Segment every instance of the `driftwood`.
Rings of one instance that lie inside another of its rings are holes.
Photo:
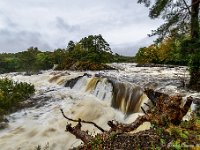
[[[62,113],[64,117],[65,118],[69,120],[74,122],[78,122],[78,123],[75,127],[71,127],[71,124],[68,124],[65,129],[80,139],[86,144],[87,144],[94,138],[93,136],[88,134],[87,131],[81,131],[81,123],[88,123],[93,125],[99,129],[99,130],[104,133],[98,135],[103,138],[101,140],[106,141],[111,133],[114,133],[115,135],[127,132],[133,131],[139,127],[139,126],[145,122],[150,122],[161,126],[166,125],[171,123],[172,124],[176,125],[180,124],[181,121],[188,111],[192,103],[193,99],[192,97],[188,97],[183,107],[181,107],[182,101],[182,97],[180,96],[169,96],[169,95],[158,92],[156,92],[150,89],[147,89],[143,92],[145,92],[147,96],[153,104],[153,106],[146,104],[149,108],[150,109],[146,111],[143,109],[145,115],[141,116],[140,116],[133,122],[129,124],[126,124],[120,123],[116,121],[108,121],[108,125],[110,126],[110,130],[106,131],[93,122],[85,121],[80,119],[78,120],[74,120],[65,116],[65,115],[62,109],[61,110]]]

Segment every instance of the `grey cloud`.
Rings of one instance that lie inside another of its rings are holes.
[[[156,38],[157,37],[146,37],[134,43],[130,43],[115,45],[111,45],[113,50],[117,53],[122,55],[131,56],[136,56],[134,55],[138,52],[139,48],[147,46],[151,44]]]
[[[63,18],[59,17],[57,17],[56,20],[56,27],[60,29],[61,30],[65,30],[71,32],[77,31],[80,30],[80,27],[76,25],[70,25],[66,22],[65,22]]]
[[[0,1],[0,50],[17,51],[24,49],[30,46],[37,46],[43,49],[48,49],[63,48],[69,40],[79,41],[81,38],[90,34],[100,34],[112,45],[121,45],[121,47],[117,46],[118,47],[113,46],[113,50],[119,51],[122,54],[132,54],[132,47],[137,47],[137,41],[144,39],[146,35],[150,33],[152,29],[156,29],[160,21],[153,21],[148,18],[148,9],[141,5],[137,4],[137,1],[131,0],[84,0],[41,0],[20,0],[16,1],[12,0],[8,0],[4,1]],[[122,51],[125,47],[126,51]]]
[[[0,52],[12,52],[20,51],[25,50],[30,47],[33,46],[39,47],[39,49],[45,50],[49,50],[50,48],[50,47],[42,38],[40,34],[36,32],[21,31],[15,32],[11,31],[4,29],[6,30],[0,30],[0,46],[1,44]],[[9,48],[9,51],[8,50]]]
[[[3,13],[5,12],[0,11],[0,19],[2,19],[2,20],[6,25],[6,27],[11,28],[16,28],[18,26],[16,22],[12,21],[7,15],[8,14]]]
[[[10,18],[6,18],[5,21],[8,27],[15,28],[18,26],[17,23],[13,22]]]

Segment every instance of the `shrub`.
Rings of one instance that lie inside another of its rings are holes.
[[[10,112],[14,108],[15,108],[19,107],[20,103],[21,102],[25,100],[31,96],[35,91],[35,89],[33,85],[26,83],[19,82],[15,82],[7,78],[2,78],[4,79],[0,79],[0,115]]]

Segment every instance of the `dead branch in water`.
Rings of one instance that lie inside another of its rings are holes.
[[[63,109],[60,109],[61,112],[64,118],[67,118],[65,119],[72,121],[72,122],[76,122],[80,123],[78,122],[83,123],[92,124],[93,125],[97,128],[102,132],[104,132],[106,131],[95,123],[90,121],[86,121],[79,119],[80,120],[75,120],[68,117],[64,114]]]
[[[116,121],[108,121],[108,124],[111,128],[109,132],[113,132],[113,131],[119,134],[120,133],[128,132],[133,131],[136,129],[142,124],[147,121],[150,121],[150,117],[147,115],[143,115],[145,116],[140,116],[133,122],[129,124],[126,124],[120,123]]]

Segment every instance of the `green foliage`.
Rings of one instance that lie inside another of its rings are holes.
[[[0,73],[15,72],[24,71],[28,74],[39,73],[37,72],[41,70],[45,70],[53,68],[54,64],[58,65],[56,69],[61,70],[65,69],[80,70],[93,70],[112,69],[104,64],[106,63],[119,62],[133,62],[133,57],[126,57],[118,55],[113,55],[113,54],[109,45],[104,38],[100,35],[90,35],[87,37],[82,38],[79,42],[69,41],[66,49],[59,49],[61,48],[56,49],[52,52],[44,52],[40,51],[37,47],[30,47],[25,51],[19,52],[15,54],[8,54],[6,53],[0,54]]]
[[[188,132],[183,130],[182,128],[174,127],[172,128],[170,128],[170,134],[176,138],[176,139],[180,139],[185,140],[183,139],[188,139]]]
[[[183,42],[181,46],[181,54],[182,58],[183,58],[187,59],[188,63],[187,63],[189,67],[190,71],[190,76],[191,76],[190,80],[189,87],[195,90],[200,90],[200,77],[199,79],[200,73],[200,41],[199,39],[195,40],[192,40],[188,39],[184,41]]]
[[[114,57],[113,58],[112,62],[118,62],[118,63],[122,62],[125,63],[123,62],[131,63],[135,62],[135,57],[125,56],[120,55],[116,54],[112,56]]]
[[[104,63],[109,62],[109,61],[112,57],[112,53],[108,43],[105,41],[101,35],[90,35],[87,37],[83,38],[78,42],[78,46],[80,46],[80,48],[79,52],[81,52],[83,57],[79,58],[84,61],[86,60],[91,62],[100,63]]]
[[[102,138],[98,135],[90,142],[91,145],[93,150],[99,150],[103,149],[103,142]]]
[[[151,0],[138,0],[138,3],[143,3],[148,7],[150,6],[149,16],[153,19],[161,17],[164,21],[164,25],[163,23],[158,29],[153,31],[151,35],[158,35],[157,43],[159,43],[164,39],[169,36],[173,36],[175,37],[181,35],[188,34],[189,32],[190,36],[190,39],[183,42],[182,47],[182,49],[178,52],[184,57],[179,57],[181,58],[185,58],[185,63],[189,63],[190,71],[190,80],[189,87],[192,89],[200,91],[200,77],[199,79],[200,73],[200,47],[200,43],[199,39],[200,35],[199,21],[200,19],[199,15],[200,1],[198,0],[188,0],[190,1],[182,0],[175,0],[177,1],[169,0],[159,0],[153,1],[153,5],[150,5]]]
[[[68,51],[70,51],[74,50],[75,46],[75,43],[73,41],[69,41],[67,48]]]
[[[0,73],[15,72],[20,71],[24,71],[28,73],[32,73],[37,72],[40,70],[43,70],[52,68],[54,63],[53,60],[52,56],[52,52],[43,52],[39,51],[36,47],[31,47],[25,51],[16,53],[17,54],[8,54],[6,53],[0,54]]]
[[[21,83],[23,82],[18,83],[6,78],[2,78],[4,79],[0,79],[0,117],[3,114],[7,113],[13,110],[14,106],[16,108],[20,106],[20,102],[24,101],[25,100],[31,96],[35,91],[34,86],[30,84],[26,83]]]
[[[158,35],[158,37],[157,42],[161,42],[164,38],[170,35],[174,35],[174,33],[177,35],[188,33],[195,27],[191,26],[190,27],[191,18],[193,18],[191,14],[192,9],[191,2],[180,0],[172,1],[174,0],[158,0],[154,1],[148,0],[138,0],[138,3],[144,3],[146,7],[150,7],[149,10],[149,17],[153,19],[162,17],[161,18],[165,21],[164,22],[158,29],[154,30],[150,36],[154,35]],[[150,3],[151,1],[151,5]]]
[[[183,58],[180,52],[181,48],[181,45],[183,37],[179,38],[170,37],[168,38],[164,38],[166,39],[161,42],[162,43],[150,45],[149,47],[144,47],[139,49],[138,53],[137,53],[135,58],[137,63],[143,64],[146,63],[152,63],[167,64],[186,65],[188,60],[188,59]]]
[[[158,54],[157,50],[158,51],[157,47],[154,45],[150,45],[152,46],[140,48],[138,52],[138,54],[137,52],[135,59],[136,57],[136,62],[141,64],[148,63],[158,63],[159,61]]]
[[[110,48],[108,43],[105,41],[101,35],[90,35],[87,37],[82,38],[79,42],[75,43],[73,41],[69,41],[66,52],[65,50],[59,51],[60,59],[62,60],[57,61],[58,65],[56,69],[60,70],[63,69],[82,70],[98,70],[109,69],[109,67],[105,67],[107,66],[102,63],[108,63],[113,61],[114,60],[114,56],[113,56]]]
[[[170,1],[171,0],[157,0],[155,4],[151,7],[149,16],[152,18],[156,18],[161,15],[161,14],[164,10],[166,6]]]
[[[182,148],[182,147],[180,143],[180,141],[176,140],[174,142],[173,140],[171,147],[176,150],[181,150]]]
[[[46,52],[41,52],[37,54],[36,57],[36,63],[35,63],[37,70],[41,70],[40,69],[44,70],[52,68],[53,64],[53,63],[52,59],[50,55],[52,53]]]

